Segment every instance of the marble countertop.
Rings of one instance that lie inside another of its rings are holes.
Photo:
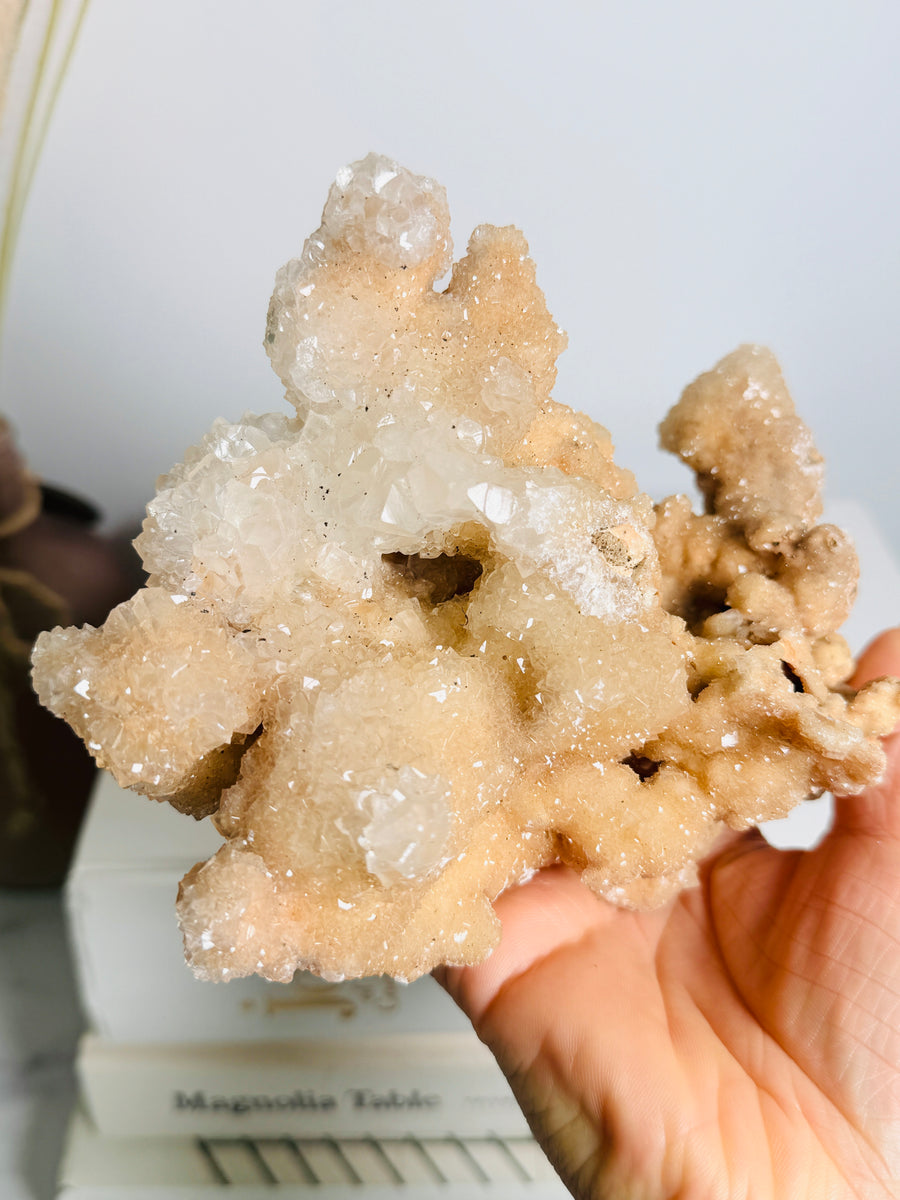
[[[76,1095],[74,1060],[77,1040],[83,1026],[67,937],[61,890],[0,891],[0,1195],[5,1200],[50,1200],[55,1194],[55,1183],[68,1117]]]

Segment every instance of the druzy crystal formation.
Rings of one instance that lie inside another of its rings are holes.
[[[821,462],[769,352],[742,347],[689,387],[662,426],[663,443],[695,469],[708,510],[698,515],[684,496],[655,505],[614,461],[607,431],[551,398],[556,359],[566,341],[547,311],[522,234],[513,228],[478,227],[443,292],[434,287],[452,264],[444,189],[375,155],[339,172],[318,229],[277,276],[264,341],[295,412],[221,420],[161,483],[138,542],[151,581],[100,628],[57,630],[38,641],[34,679],[43,701],[66,718],[120,783],[215,822],[225,844],[184,878],[177,903],[188,959],[197,975],[216,981],[255,972],[280,981],[304,967],[330,978],[381,973],[409,980],[437,964],[478,962],[500,937],[492,899],[548,862],[571,863],[595,892],[627,906],[657,905],[694,880],[697,861],[724,825],[739,829],[776,816],[825,789],[851,793],[878,777],[885,763],[878,739],[899,715],[896,680],[848,690],[852,659],[838,632],[854,594],[857,561],[845,535],[820,521]]]

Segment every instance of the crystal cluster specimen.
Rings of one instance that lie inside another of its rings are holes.
[[[280,981],[304,967],[329,978],[382,973],[409,980],[439,963],[476,963],[500,937],[491,900],[541,866],[558,860],[578,867],[586,884],[621,905],[657,905],[694,880],[697,861],[724,824],[737,829],[776,816],[824,789],[850,793],[878,777],[884,762],[878,739],[898,717],[898,682],[880,681],[855,694],[845,686],[853,661],[837,630],[851,603],[856,577],[855,553],[840,530],[818,524],[822,465],[769,352],[740,349],[690,387],[663,425],[663,442],[696,470],[709,510],[698,516],[683,496],[655,505],[614,461],[607,431],[551,398],[556,359],[566,342],[547,310],[523,236],[514,228],[478,227],[443,292],[434,285],[452,264],[444,189],[374,155],[339,173],[319,228],[277,276],[264,340],[296,413],[221,420],[161,483],[138,542],[151,581],[101,627],[43,634],[35,652],[35,683],[44,702],[67,719],[120,782],[216,823],[225,844],[184,879],[177,904],[189,962],[198,976],[218,981],[255,972]]]

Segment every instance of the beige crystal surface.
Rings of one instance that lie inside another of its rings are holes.
[[[724,824],[738,829],[782,814],[821,791],[853,792],[879,776],[885,760],[878,740],[900,715],[898,681],[881,681],[855,695],[845,684],[854,664],[838,629],[852,602],[858,568],[847,537],[819,520],[822,464],[769,351],[744,346],[690,386],[662,425],[663,443],[696,470],[708,511],[697,514],[683,495],[655,505],[614,461],[607,431],[550,397],[564,337],[548,312],[521,232],[479,226],[442,292],[434,289],[453,258],[444,189],[374,154],[338,173],[318,229],[276,277],[265,344],[295,412],[221,420],[161,482],[138,542],[151,581],[99,629],[57,629],[38,640],[34,679],[42,701],[69,721],[120,783],[217,823],[223,847],[184,878],[177,906],[188,960],[198,976],[218,981],[255,972],[282,981],[303,967],[330,978],[382,973],[409,980],[441,963],[477,963],[498,941],[495,896],[547,863],[568,862],[598,894],[635,907],[661,903],[695,879],[696,864]]]

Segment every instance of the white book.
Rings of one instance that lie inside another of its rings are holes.
[[[90,1033],[82,1039],[77,1064],[83,1098],[98,1129],[108,1136],[301,1137],[344,1136],[367,1137],[525,1136],[529,1130],[507,1082],[488,1049],[470,1031],[305,1039],[277,1043],[136,1045],[110,1044]]]
[[[394,1200],[405,1195],[450,1200],[470,1200],[473,1195],[544,1200],[561,1200],[569,1195],[531,1136],[502,1137],[483,1134],[469,1138],[456,1135],[440,1137],[358,1138],[339,1136],[320,1138],[215,1138],[111,1137],[101,1134],[81,1108],[73,1114],[59,1181],[58,1200],[212,1200],[219,1189],[232,1200],[271,1200],[273,1194],[286,1199],[319,1196],[329,1200]]]
[[[289,984],[272,983],[255,976],[219,984],[197,981],[184,962],[181,935],[176,922],[175,902],[179,880],[194,864],[214,854],[222,839],[208,821],[196,822],[170,808],[119,787],[110,775],[100,774],[66,887],[66,903],[80,992],[90,1026],[106,1040],[127,1043],[268,1040],[469,1029],[468,1021],[429,976],[406,986],[383,976],[332,984],[300,971]]]

